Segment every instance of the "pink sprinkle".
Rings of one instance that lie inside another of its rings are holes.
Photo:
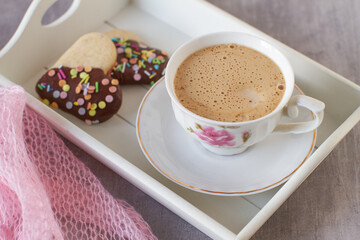
[[[102,79],[101,83],[103,84],[101,85],[105,85],[104,86],[109,84],[109,79],[105,78],[103,79]]]
[[[59,79],[60,79],[61,81],[62,77],[60,73],[57,73]]]
[[[48,73],[48,76],[53,77],[55,74],[55,70],[51,69]]]
[[[60,94],[60,97],[61,99],[65,99],[67,97],[67,93],[64,91],[63,90]]]
[[[139,47],[135,45],[131,45],[131,47],[137,50],[139,50]]]
[[[105,98],[105,100],[106,102],[111,103],[113,100],[113,96],[109,95],[108,94]]]
[[[138,73],[136,73],[136,75],[135,73],[133,77],[135,81],[139,81],[141,79],[141,75]]]
[[[109,92],[114,93],[118,90],[117,89],[115,86],[111,86],[110,88],[109,86]]]
[[[81,106],[84,104],[84,99],[82,98],[78,98],[77,101],[78,105]]]
[[[124,52],[123,48],[117,48],[117,53],[120,54]]]
[[[65,80],[66,76],[61,68],[60,70],[59,68],[59,72],[60,72],[62,77],[63,77]]]

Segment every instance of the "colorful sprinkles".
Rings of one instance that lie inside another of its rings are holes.
[[[60,103],[54,102],[50,99],[61,99],[65,100],[62,106],[70,111],[74,112],[80,116],[86,117],[85,122],[89,124],[99,123],[99,119],[94,119],[97,115],[99,111],[105,111],[114,100],[113,94],[117,93],[119,90],[119,81],[116,79],[104,78],[99,81],[90,81],[92,77],[91,76],[93,69],[91,66],[78,66],[75,68],[64,68],[61,66],[58,68],[50,69],[47,73],[48,81],[39,81],[37,85],[37,89],[50,93],[49,99],[41,99],[44,104],[49,105],[53,108],[58,108]],[[71,101],[69,97],[74,95],[74,93],[83,96]],[[92,100],[94,94],[101,94],[102,98],[96,97],[96,101]]]
[[[166,73],[164,70],[167,63],[168,57],[166,52],[154,48],[150,48],[135,41],[121,38],[111,38],[115,45],[117,49],[118,57],[118,62],[113,69],[111,74],[121,81],[121,84],[141,83],[145,83],[156,82],[162,76]]]

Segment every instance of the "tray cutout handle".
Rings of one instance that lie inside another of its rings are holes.
[[[44,26],[41,23],[43,17],[46,12],[57,0],[34,0],[30,5],[15,33],[3,49],[0,50],[0,73],[7,78],[15,83],[20,84],[36,74],[45,67],[49,67],[63,52],[83,34],[93,31],[104,24],[105,22],[128,4],[129,0],[105,0],[101,1],[97,0],[73,0],[72,5],[63,15],[53,22]]]
[[[58,25],[65,21],[76,11],[80,4],[80,1],[82,0],[73,0],[65,1],[61,0],[57,0],[52,3],[42,15],[41,19],[41,23],[42,27],[53,27]],[[58,4],[60,4],[61,3],[67,3],[66,8],[61,14],[57,16],[49,22],[45,22],[48,13],[49,13],[53,10],[51,9],[55,9]]]

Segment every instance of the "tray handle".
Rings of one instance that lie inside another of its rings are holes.
[[[56,0],[34,0],[30,5],[15,33],[5,47],[0,52],[0,73],[15,83],[20,83],[39,72],[43,68],[48,66],[58,58],[77,38],[86,33],[98,28],[102,25],[128,3],[128,0],[105,0],[101,1],[95,0],[74,0],[69,9],[59,18],[50,24],[43,26],[41,22],[43,15]]]

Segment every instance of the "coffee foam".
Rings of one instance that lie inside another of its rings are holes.
[[[180,66],[177,71],[174,82],[175,94],[182,105],[189,110],[200,116],[210,119],[227,122],[235,122],[252,120],[268,114],[274,110],[280,102],[285,91],[285,80],[278,66],[270,59],[264,55],[252,49],[235,44],[219,44],[202,49],[189,56]]]

